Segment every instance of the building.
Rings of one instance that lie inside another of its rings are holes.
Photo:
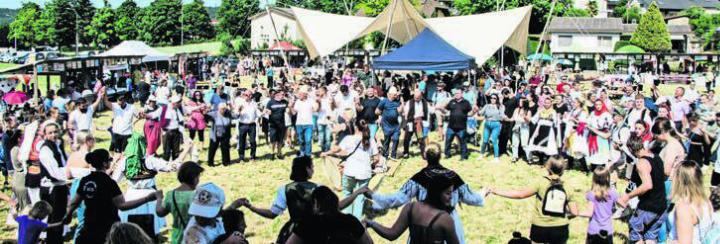
[[[634,0],[638,2],[643,9],[647,9],[652,2],[656,2],[661,12],[666,16],[672,16],[676,15],[684,10],[694,6],[698,6],[703,8],[707,11],[713,12],[717,12],[717,8],[720,4],[720,0],[663,0],[659,1],[655,0]]]
[[[553,18],[547,30],[550,35],[550,47],[553,53],[613,53],[615,45],[618,41],[629,41],[638,24],[624,24],[620,18],[587,18],[565,17],[557,17]],[[695,45],[693,33],[689,25],[668,25],[668,30],[670,33],[673,46],[671,53],[698,53],[702,51],[699,46]]]
[[[287,8],[271,7],[267,11],[263,11],[248,18],[251,22],[251,49],[258,49],[267,48],[273,45],[277,40],[276,36],[283,40],[289,40],[293,41],[302,39],[302,38],[298,29],[295,17],[291,9]],[[268,13],[268,12],[272,15],[272,21]],[[275,25],[273,29],[273,21]]]

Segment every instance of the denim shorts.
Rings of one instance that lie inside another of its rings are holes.
[[[667,218],[667,212],[663,212],[658,219],[657,213],[637,209],[629,221],[630,233],[629,239],[633,242],[636,242],[642,240],[652,240],[657,241],[658,239],[661,227]]]

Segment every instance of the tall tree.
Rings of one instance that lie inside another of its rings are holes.
[[[107,48],[118,43],[118,36],[115,29],[115,13],[106,0],[104,7],[97,10],[89,26],[86,26],[85,29],[88,35],[92,37],[92,44],[99,47],[103,47]]]
[[[58,45],[57,40],[56,21],[57,9],[55,5],[50,1],[41,12],[39,19],[35,22],[34,22],[32,27],[35,34],[35,44],[42,44],[51,46]]]
[[[656,53],[658,52],[669,51],[672,47],[669,33],[663,17],[659,10],[658,6],[653,2],[649,7],[646,13],[643,15],[637,28],[633,34],[630,42],[635,45],[640,47],[647,51]]]
[[[85,27],[89,26],[95,14],[96,9],[92,4],[90,0],[73,0],[72,5],[73,10],[76,12],[79,18],[77,21],[79,26],[78,31],[80,31],[80,42],[87,45],[91,43],[94,38],[87,32]]]
[[[210,22],[211,22],[210,16],[207,10],[204,6],[204,2],[201,0],[195,0],[191,3],[184,5],[182,19],[183,23],[184,37],[185,40],[198,40],[211,39],[216,35],[213,27]]]
[[[12,42],[7,37],[9,33],[9,23],[5,23],[5,24],[0,25],[0,46],[2,46],[7,47],[12,46]]]
[[[223,0],[218,11],[218,26],[220,31],[228,34],[232,37],[243,36],[247,37],[250,33],[250,22],[246,19],[262,10],[259,9],[259,2],[255,0]]]
[[[641,7],[633,2],[628,2],[628,0],[620,0],[616,6],[613,10],[613,17],[623,18],[622,19],[624,23],[638,23],[642,15],[642,11]]]
[[[576,8],[569,8],[564,14],[565,17],[589,17],[591,16],[588,10]]]
[[[18,44],[27,47],[33,45],[35,41],[35,34],[32,25],[36,22],[40,15],[40,6],[34,3],[30,2],[24,2],[15,19],[9,26],[9,32],[6,38],[13,41],[13,42],[17,41]]]
[[[68,47],[76,44],[76,33],[82,34],[82,30],[86,25],[84,25],[80,22],[81,18],[76,18],[75,9],[71,0],[52,0],[51,4],[55,9],[55,36],[56,40],[55,41],[58,45]],[[81,44],[83,39],[79,39]],[[81,38],[83,35],[77,36]]]
[[[120,40],[133,40],[138,38],[139,34],[139,23],[141,20],[141,13],[142,9],[132,0],[126,0],[116,9],[116,17],[115,30]]]
[[[599,13],[599,8],[597,0],[590,0],[587,5],[587,10],[592,17],[594,17],[598,15]]]
[[[180,0],[156,0],[144,9],[141,22],[141,30],[140,39],[148,42],[152,44],[161,45],[176,44],[180,44],[181,26],[180,22],[181,8],[181,4]]]

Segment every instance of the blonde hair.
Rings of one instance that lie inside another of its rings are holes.
[[[83,145],[88,141],[94,140],[95,139],[93,135],[87,130],[80,130],[79,132],[78,130],[75,140],[77,145],[79,146]]]
[[[702,171],[695,161],[686,161],[688,160],[682,162],[676,169],[673,179],[671,198],[673,202],[684,201],[694,205],[699,206],[708,201],[708,199],[703,187]]]
[[[594,173],[592,179],[592,184],[591,191],[593,192],[595,199],[599,201],[603,201],[607,200],[607,198],[610,186],[610,177],[609,170],[605,169],[598,169],[600,168],[594,170]]]
[[[112,227],[108,234],[106,244],[152,244],[153,242],[151,238],[137,225],[133,223],[129,223],[117,222]]]

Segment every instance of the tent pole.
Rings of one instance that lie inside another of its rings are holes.
[[[383,43],[381,54],[382,55],[386,53],[386,47],[389,35],[390,35],[390,30],[392,27],[393,20],[394,18],[394,14],[396,9],[397,3],[400,0],[394,0],[393,7],[390,17],[390,20],[386,29],[385,37]]]
[[[287,57],[285,51],[281,46],[280,49],[281,56],[284,62],[287,69],[288,69],[288,73],[287,75],[294,84],[294,75],[289,73],[291,72]],[[280,41],[278,32],[273,18],[268,6],[266,6],[266,11],[270,19],[274,32],[276,41],[279,43]]]
[[[557,0],[554,0],[552,3],[551,8],[544,27],[541,33],[538,46],[537,45],[535,54],[537,55],[539,52],[543,44],[544,37],[546,30],[549,25],[551,19],[557,2]],[[540,60],[536,58],[536,60],[539,63]]]

